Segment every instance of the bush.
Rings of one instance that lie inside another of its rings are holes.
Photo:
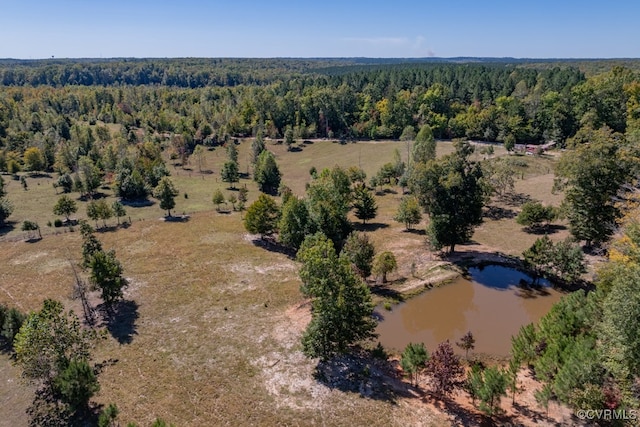
[[[63,223],[61,219],[57,218],[54,221],[54,227],[62,227],[63,225]]]

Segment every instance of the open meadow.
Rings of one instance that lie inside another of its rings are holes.
[[[298,264],[287,255],[264,246],[244,229],[241,212],[232,212],[230,204],[217,213],[210,199],[218,187],[228,196],[232,192],[220,178],[221,164],[227,159],[225,150],[219,147],[208,152],[203,174],[192,160],[187,169],[169,166],[171,177],[180,192],[173,213],[190,215],[186,221],[165,222],[159,204],[141,207],[126,206],[128,227],[116,227],[116,219],[109,219],[107,228],[96,233],[106,249],[114,249],[129,282],[116,319],[105,325],[110,334],[96,348],[94,361],[104,362],[99,377],[101,390],[93,400],[103,405],[117,403],[122,424],[132,421],[147,427],[157,416],[178,426],[229,425],[416,425],[477,424],[478,415],[463,415],[464,411],[433,407],[414,387],[392,378],[382,365],[370,364],[344,382],[318,381],[314,376],[315,362],[305,358],[300,350],[300,336],[309,319],[309,309],[299,291]],[[27,177],[28,189],[24,191],[19,182],[6,177],[8,197],[15,206],[10,225],[0,233],[0,302],[27,311],[39,309],[44,298],[54,298],[81,314],[81,302],[72,299],[73,269],[81,261],[81,237],[79,231],[46,226],[56,218],[51,211],[58,197],[52,184],[56,177]],[[423,221],[413,233],[392,219],[402,196],[396,186],[376,196],[379,214],[367,227],[355,226],[369,233],[378,251],[391,250],[397,255],[399,270],[390,276],[392,288],[408,293],[446,276],[448,270],[437,255],[426,250]],[[403,141],[343,143],[315,140],[292,151],[268,141],[266,148],[274,152],[284,181],[297,195],[303,195],[311,167],[361,166],[370,178],[385,163],[392,162],[395,148],[406,159],[407,147]],[[493,201],[483,224],[476,231],[471,244],[457,247],[460,252],[496,251],[517,257],[539,236],[526,233],[515,222],[519,201]],[[0,426],[26,425],[25,411],[33,396],[30,387],[22,383],[6,353],[0,356]],[[552,194],[554,158],[524,156],[516,175],[515,193],[558,206],[562,195]],[[27,244],[20,226],[23,220],[39,222],[44,239]],[[238,144],[240,172],[251,172],[248,161],[251,141]],[[249,188],[249,204],[260,194],[253,180],[244,178],[237,185]],[[438,142],[438,156],[454,151],[450,142]],[[560,225],[550,237],[556,241],[569,235]],[[86,202],[78,201],[77,219],[86,218]],[[99,190],[110,202],[115,199],[110,188]],[[493,156],[507,155],[501,146]]]

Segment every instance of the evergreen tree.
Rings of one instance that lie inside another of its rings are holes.
[[[477,395],[480,400],[480,409],[488,415],[493,416],[499,412],[500,406],[500,397],[506,395],[507,377],[503,371],[496,367],[487,367],[482,373],[482,378],[479,389],[477,391]]]
[[[275,194],[280,185],[281,175],[276,162],[275,158],[271,152],[265,149],[259,156],[254,171],[254,179],[258,184],[260,191],[269,194]]]
[[[363,185],[358,185],[353,194],[353,206],[355,210],[355,216],[363,221],[363,225],[368,220],[375,218],[377,211],[377,205],[374,197],[369,189]]]
[[[417,385],[418,383],[418,377],[421,371],[425,368],[428,357],[427,351],[423,343],[409,343],[405,348],[401,356],[401,364],[403,371],[410,375],[411,383]]]
[[[239,176],[240,178],[237,162],[231,161],[227,161],[229,162],[225,162],[221,171],[221,175],[223,182],[227,182],[230,184],[231,188],[235,188],[235,183],[239,181]]]
[[[262,133],[262,130],[258,130],[255,138],[251,146],[251,162],[254,166],[258,161],[258,159],[261,153],[266,150],[266,149]]]
[[[160,181],[158,185],[154,190],[154,195],[160,202],[160,208],[167,211],[167,216],[171,217],[171,211],[175,206],[175,197],[179,194],[178,190],[174,187],[173,183],[169,177],[163,177]]]
[[[123,270],[120,262],[116,259],[114,250],[108,251],[98,251],[94,253],[89,264],[91,271],[90,279],[92,284],[101,291],[102,298],[107,308],[111,308],[117,301],[123,298],[123,289],[128,285],[126,279],[122,276]]]

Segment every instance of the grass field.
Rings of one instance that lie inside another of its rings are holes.
[[[298,341],[309,315],[298,289],[297,264],[283,254],[258,246],[243,229],[240,213],[216,213],[210,197],[216,188],[227,188],[220,181],[219,170],[227,155],[220,148],[208,153],[207,166],[214,174],[169,167],[179,192],[175,212],[191,214],[187,222],[161,222],[163,213],[157,205],[137,208],[127,207],[132,226],[98,233],[104,247],[115,249],[130,283],[125,295],[127,310],[112,327],[113,335],[99,344],[94,361],[108,361],[99,377],[101,389],[95,400],[101,404],[118,403],[123,424],[132,420],[145,427],[158,416],[179,426],[237,425],[447,425],[448,418],[411,399],[398,396],[394,399],[362,398],[360,393],[328,386],[313,379],[314,363],[303,358]],[[15,305],[26,311],[38,309],[45,298],[55,298],[81,313],[80,303],[70,299],[73,278],[70,262],[80,262],[80,234],[44,226],[55,218],[50,211],[57,198],[49,178],[28,178],[29,191],[23,191],[18,182],[7,178],[9,198],[15,204],[14,229],[5,228],[0,245],[0,303]],[[370,177],[382,164],[392,161],[395,148],[405,155],[406,145],[396,142],[340,144],[322,140],[303,146],[301,151],[287,152],[282,145],[267,145],[276,155],[285,183],[300,195],[309,179],[309,168],[361,165]],[[403,226],[392,220],[401,195],[396,191],[377,196],[379,215],[367,229],[378,250],[393,250],[399,260],[399,271],[389,278],[401,284],[413,275],[424,276],[435,259],[426,249],[422,233],[406,233]],[[7,386],[0,387],[0,425],[15,426],[26,424],[24,412],[32,396],[30,388],[20,384],[16,368],[8,366],[8,355],[0,355],[0,381]],[[523,232],[513,218],[487,219],[474,236],[474,241],[509,254],[518,254],[536,238]],[[552,159],[524,158],[529,165],[515,190],[557,205],[560,196],[550,194]],[[23,243],[18,224],[26,219],[38,221],[43,228],[44,239],[34,243]],[[246,172],[250,141],[239,145],[240,171]],[[240,181],[249,188],[250,202],[259,194],[252,180]],[[453,151],[450,142],[438,143],[438,155]],[[79,202],[78,218],[85,217],[85,202]],[[365,378],[360,384],[365,390],[376,382]],[[113,198],[110,190],[103,190],[106,197]],[[566,232],[560,231],[551,237],[559,238]],[[504,206],[516,212],[518,206]]]

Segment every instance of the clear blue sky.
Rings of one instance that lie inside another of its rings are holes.
[[[593,1],[589,0],[443,0],[439,1],[421,0],[265,1],[249,0],[155,0],[0,0],[0,58],[95,57],[424,57],[428,56],[449,57],[462,56],[540,58],[587,58],[640,57],[640,0]]]

